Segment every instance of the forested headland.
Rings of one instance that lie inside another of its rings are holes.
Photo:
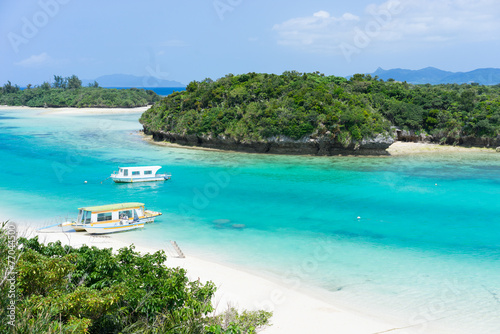
[[[467,146],[500,146],[500,85],[488,86],[473,84],[414,85],[389,79],[385,81],[369,75],[356,74],[349,79],[316,73],[302,73],[291,71],[280,75],[255,73],[236,75],[229,74],[215,81],[208,79],[190,82],[185,91],[174,93],[162,99],[143,114],[140,120],[146,134],[152,134],[156,140],[166,140],[181,144],[256,152],[310,154],[325,155],[357,151],[361,154],[386,149],[397,135],[400,140],[417,140]]]
[[[90,84],[86,87],[82,87],[82,82],[77,76],[73,76],[64,78],[60,76],[54,76],[54,83],[45,82],[38,86],[27,85],[26,89],[22,89],[18,86],[13,84],[9,81],[0,88],[0,105],[38,107],[72,107],[83,108],[87,107],[108,108],[126,108],[146,106],[154,103],[161,99],[154,91],[134,88],[126,89],[111,89],[99,87],[97,82]]]

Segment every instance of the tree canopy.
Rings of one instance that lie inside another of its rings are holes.
[[[82,81],[75,75],[65,78],[55,75],[53,84],[46,82],[39,86],[28,85],[23,91],[17,85],[13,86],[9,80],[0,90],[0,104],[16,106],[43,107],[134,107],[146,106],[160,100],[160,98],[154,91],[134,88],[126,89],[108,89],[99,87],[99,84],[95,81],[87,87],[82,87]]]

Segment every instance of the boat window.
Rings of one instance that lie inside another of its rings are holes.
[[[152,171],[150,170],[148,170],[143,173],[146,175],[151,175],[152,173]]]
[[[134,171],[133,170],[132,175],[140,175],[140,172],[138,171]]]
[[[133,218],[133,215],[132,210],[125,210],[123,211],[119,211],[119,218],[122,219],[125,217],[129,218]]]
[[[128,176],[128,169],[123,169],[124,175],[124,176]]]
[[[84,215],[85,219],[84,217],[85,221],[85,224],[90,224],[91,222],[91,212],[89,211],[85,211]]]
[[[107,221],[112,220],[112,214],[111,212],[108,212],[104,213],[99,213],[97,216],[97,221]]]

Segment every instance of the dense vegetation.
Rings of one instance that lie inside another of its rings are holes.
[[[136,107],[149,105],[161,99],[154,91],[134,88],[128,89],[109,89],[101,88],[96,81],[87,87],[82,87],[82,82],[74,75],[70,77],[64,78],[60,76],[54,76],[54,82],[51,84],[45,81],[42,85],[33,87],[29,85],[22,91],[18,85],[12,85],[10,81],[0,88],[0,105],[40,107]]]
[[[257,328],[268,324],[271,314],[264,311],[238,313],[235,309],[229,309],[224,315],[214,316],[211,300],[216,288],[212,282],[202,284],[198,281],[189,281],[183,268],[167,268],[164,264],[166,257],[162,250],[153,254],[139,255],[132,246],[120,249],[115,255],[111,250],[84,246],[77,248],[62,246],[60,242],[44,245],[38,242],[38,237],[31,239],[19,238],[18,242],[13,239],[12,225],[3,223],[0,228],[0,333],[187,333],[255,333]],[[12,304],[16,308],[11,314]]]
[[[296,140],[304,138],[327,138],[347,144],[369,138],[381,133],[392,133],[391,126],[421,134],[433,135],[434,140],[453,142],[464,136],[495,138],[500,134],[500,85],[486,86],[462,84],[430,85],[413,85],[392,80],[384,81],[369,75],[356,74],[350,79],[314,73],[300,73],[293,71],[280,75],[251,73],[240,75],[228,75],[215,81],[208,79],[200,82],[194,81],[188,85],[186,91],[178,92],[166,97],[143,114],[140,121],[149,132],[168,132],[186,135],[192,134],[230,138],[240,141],[265,141],[276,136],[285,136]]]

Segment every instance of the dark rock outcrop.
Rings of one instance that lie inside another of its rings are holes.
[[[379,135],[372,139],[355,142],[351,141],[346,147],[340,142],[326,137],[310,138],[305,138],[301,140],[295,140],[285,137],[276,137],[270,138],[265,141],[246,142],[220,136],[214,137],[210,136],[186,135],[161,131],[151,131],[144,125],[144,133],[152,136],[154,141],[166,141],[180,145],[189,146],[254,153],[284,154],[299,155],[318,155],[322,156],[337,155],[388,155],[387,149],[394,141],[393,137]]]

